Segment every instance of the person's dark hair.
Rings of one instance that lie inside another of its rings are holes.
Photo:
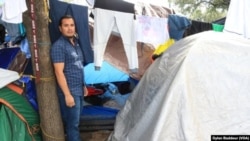
[[[74,23],[75,22],[73,17],[70,15],[65,15],[61,17],[59,21],[59,26],[63,25],[62,24],[62,20],[65,19],[73,19]]]

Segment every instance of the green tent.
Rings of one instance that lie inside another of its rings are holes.
[[[40,141],[42,140],[41,135],[39,115],[38,114],[32,107],[25,98],[25,97],[16,93],[8,88],[5,87],[0,89],[0,140],[3,141]]]

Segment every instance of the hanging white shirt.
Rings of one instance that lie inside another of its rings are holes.
[[[166,18],[151,17],[147,16],[141,16],[141,15],[136,17],[136,41],[153,44],[155,48],[156,47],[160,44],[164,43],[165,42],[169,39],[168,24],[168,19]]]
[[[250,11],[249,6],[250,8],[250,0],[231,0],[228,11],[224,28],[223,32],[228,33],[232,33],[240,35],[246,38],[250,39],[250,17],[249,15]]]
[[[26,0],[5,0],[3,5],[2,8],[2,20],[8,23],[14,23],[19,24],[17,23],[22,23],[23,19],[22,18],[23,11],[24,13],[27,9]]]

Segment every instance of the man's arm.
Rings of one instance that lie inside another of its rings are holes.
[[[64,67],[64,63],[54,63],[53,66],[54,64],[54,69],[57,81],[59,85],[62,90],[65,97],[66,105],[69,107],[73,107],[75,104],[74,99],[71,94],[69,88],[67,84],[67,81],[65,76],[63,72]]]

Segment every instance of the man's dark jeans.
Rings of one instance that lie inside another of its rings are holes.
[[[75,101],[75,106],[74,106],[71,108],[66,106],[65,99],[64,95],[63,94],[59,94],[59,101],[61,113],[64,125],[65,130],[67,135],[66,138],[67,141],[81,141],[80,136],[79,130],[80,118],[81,113],[83,106],[83,96],[73,96]]]

